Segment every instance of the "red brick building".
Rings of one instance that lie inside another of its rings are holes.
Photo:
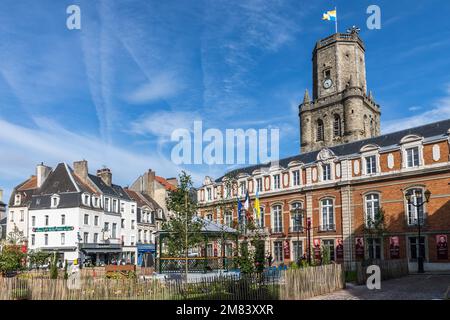
[[[265,236],[266,248],[273,256],[277,264],[293,261],[307,252],[309,238],[312,249],[315,245],[322,250],[324,246],[330,247],[331,259],[348,263],[365,259],[408,259],[411,271],[416,268],[420,249],[425,263],[425,270],[450,269],[447,241],[450,235],[450,120],[443,121],[384,135],[379,135],[379,106],[374,103],[370,93],[366,96],[365,67],[361,68],[364,57],[364,46],[356,33],[335,35],[319,42],[313,53],[314,69],[314,101],[310,102],[307,92],[300,108],[300,121],[302,126],[308,125],[308,132],[300,131],[307,136],[307,149],[312,151],[280,160],[276,164],[251,166],[233,171],[237,181],[230,192],[225,190],[225,177],[214,180],[208,177],[198,192],[201,215],[230,226],[237,221],[236,206],[228,211],[224,210],[223,203],[235,203],[237,196],[243,201],[247,189],[253,206],[257,188],[263,215],[258,223]],[[324,77],[329,77],[332,83],[338,83],[334,89],[328,80],[325,90],[320,87]],[[295,220],[294,208],[301,208],[301,219]],[[420,206],[426,199],[425,193],[428,189],[431,194],[429,201]],[[311,222],[310,237],[306,233],[307,220]],[[354,49],[356,53],[356,63],[352,63]],[[418,238],[418,224],[422,235]],[[409,204],[405,195],[411,195]],[[316,68],[325,68],[323,73]],[[384,216],[384,224],[379,220]]]

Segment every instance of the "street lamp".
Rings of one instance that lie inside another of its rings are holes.
[[[294,219],[296,223],[297,239],[297,262],[298,266],[300,263],[300,259],[299,254],[300,254],[299,247],[300,242],[299,241],[299,236],[301,227],[301,223],[303,215],[304,209],[297,207],[296,208],[291,210],[291,213],[294,214],[293,219]]]
[[[411,205],[417,208],[422,207],[426,203],[428,203],[431,195],[431,192],[427,189],[424,193],[425,197],[425,201],[421,201],[420,204],[417,199],[422,197],[421,192],[416,192],[415,195],[415,201],[412,201],[412,193],[409,192],[405,193],[405,197],[407,201],[408,205]],[[417,260],[418,262],[418,273],[424,273],[424,269],[422,253],[420,246],[421,230],[421,223],[420,219],[419,212],[417,212],[418,237],[418,249],[419,247]],[[424,213],[422,209],[422,211],[422,216]]]

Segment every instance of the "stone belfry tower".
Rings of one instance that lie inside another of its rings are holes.
[[[365,61],[365,47],[358,34],[358,29],[354,27],[347,33],[338,33],[317,42],[313,52],[313,84],[312,101],[307,90],[304,96],[303,102],[299,107],[301,139],[301,153],[308,152],[345,143],[380,135],[380,107],[375,103],[371,93],[367,93]]]

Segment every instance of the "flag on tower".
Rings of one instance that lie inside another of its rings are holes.
[[[327,11],[327,12],[323,14],[322,20],[335,21],[337,20],[337,11],[335,10],[330,10],[332,11]]]
[[[328,11],[325,13],[323,13],[323,15],[322,20],[333,21],[335,22],[335,29],[336,33],[338,32],[337,17],[337,9],[335,8],[334,10]]]

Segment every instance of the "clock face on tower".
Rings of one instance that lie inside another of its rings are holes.
[[[329,89],[332,85],[332,83],[333,83],[331,79],[327,79],[323,82],[323,86],[325,89]]]

